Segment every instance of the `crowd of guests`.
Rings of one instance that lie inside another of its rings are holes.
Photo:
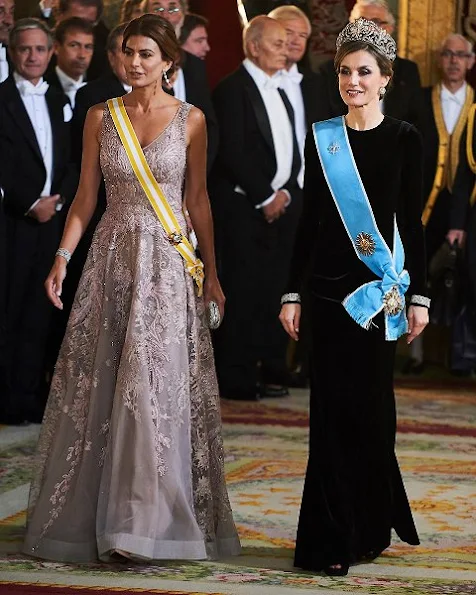
[[[312,28],[308,17],[296,6],[281,6],[246,29],[243,37],[244,62],[210,92],[204,60],[210,50],[205,17],[189,13],[183,0],[124,0],[120,7],[120,23],[109,32],[102,18],[102,0],[42,0],[31,17],[14,22],[14,0],[0,0],[0,137],[2,205],[0,217],[1,332],[0,387],[0,421],[5,423],[40,422],[53,367],[94,230],[106,207],[104,186],[100,190],[95,214],[71,261],[63,293],[64,310],[55,314],[42,288],[60,239],[68,207],[75,195],[81,163],[83,127],[89,107],[131,91],[122,60],[122,42],[126,23],[144,13],[158,14],[172,24],[183,51],[174,76],[164,75],[163,87],[168,93],[201,109],[205,116],[208,136],[207,155],[208,185],[213,210],[220,280],[227,298],[226,317],[213,338],[221,397],[247,400],[288,395],[288,386],[306,382],[307,340],[304,332],[290,368],[288,341],[278,319],[280,296],[284,293],[302,200],[305,138],[311,123],[345,114],[345,106],[339,94],[333,61],[325,62],[316,73],[302,66]],[[472,234],[475,165],[474,152],[474,91],[465,79],[475,60],[471,43],[457,33],[443,40],[437,56],[441,81],[430,89],[422,89],[416,63],[396,57],[392,85],[379,104],[385,115],[414,124],[423,135],[425,151],[425,201],[421,209],[427,237],[427,260],[433,292],[440,291],[432,320],[452,327],[452,370],[469,375],[476,364],[476,330],[471,308],[474,284],[468,264],[476,259],[475,240]],[[392,34],[396,22],[384,0],[357,0],[349,20],[365,17]],[[424,366],[423,342],[415,340],[404,371],[417,374]]]

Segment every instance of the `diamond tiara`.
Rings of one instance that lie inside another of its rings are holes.
[[[396,44],[394,39],[383,29],[375,23],[361,17],[353,22],[349,22],[343,30],[339,34],[336,41],[336,47],[338,51],[344,43],[356,41],[361,41],[373,46],[378,52],[393,62],[396,57]]]

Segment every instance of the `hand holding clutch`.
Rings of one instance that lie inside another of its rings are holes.
[[[220,326],[221,322],[221,316],[219,308],[217,303],[213,300],[208,303],[207,310],[207,321],[208,327],[212,330],[216,330]]]
[[[205,278],[204,291],[205,315],[205,320],[208,327],[213,330],[217,329],[220,325],[223,317],[225,298],[216,275],[213,275]]]

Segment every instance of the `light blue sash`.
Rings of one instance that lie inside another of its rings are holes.
[[[383,310],[385,315],[385,339],[391,341],[396,340],[409,329],[406,317],[404,295],[410,285],[410,275],[404,268],[405,254],[395,217],[393,255],[377,227],[370,203],[360,177],[348,139],[344,117],[338,117],[326,121],[315,123],[313,127],[315,143],[326,180],[342,221],[358,258],[380,279],[362,285],[344,299],[343,305],[351,317],[363,328],[369,329],[373,318]]]

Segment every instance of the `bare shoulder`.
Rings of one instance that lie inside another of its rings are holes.
[[[106,103],[100,103],[93,106],[88,110],[86,118],[86,123],[90,126],[97,127],[101,124]]]
[[[198,130],[204,127],[206,123],[205,117],[202,111],[198,108],[192,105],[188,116],[187,124],[190,130],[193,131]]]

